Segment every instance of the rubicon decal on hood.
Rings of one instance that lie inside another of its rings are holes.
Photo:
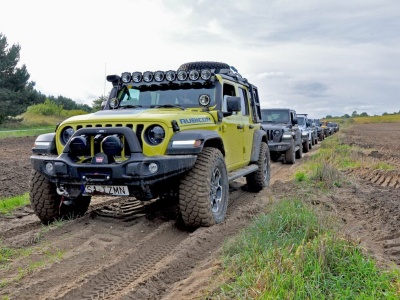
[[[185,124],[198,123],[211,122],[211,119],[208,117],[201,117],[197,118],[191,118],[179,119],[179,120],[181,124]]]

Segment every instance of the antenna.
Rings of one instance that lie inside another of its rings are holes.
[[[103,97],[105,97],[106,87],[106,78],[107,74],[106,67],[107,64],[105,62],[105,69],[104,84],[104,88]]]

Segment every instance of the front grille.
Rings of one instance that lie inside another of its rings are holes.
[[[264,131],[268,132],[267,133],[268,141],[271,142],[281,142],[283,133],[283,131],[279,129],[268,129]]]

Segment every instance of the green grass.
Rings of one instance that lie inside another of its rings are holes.
[[[4,138],[13,137],[14,137],[37,136],[41,134],[47,133],[54,132],[55,126],[47,126],[43,127],[37,127],[33,128],[21,127],[17,129],[1,128],[0,129],[0,139]]]
[[[207,295],[205,299],[358,299],[400,299],[400,271],[397,267],[390,270],[379,268],[374,260],[367,255],[359,243],[342,234],[340,220],[334,215],[315,208],[310,204],[318,201],[323,194],[334,193],[337,188],[351,184],[342,172],[344,170],[368,166],[381,169],[391,169],[390,165],[383,163],[377,163],[363,155],[360,149],[346,145],[341,142],[341,135],[337,134],[322,142],[320,149],[308,158],[294,175],[293,181],[299,188],[295,198],[283,199],[270,205],[270,212],[260,216],[238,236],[226,242],[223,250],[222,269],[212,281],[221,281],[220,285]]]
[[[22,207],[30,203],[29,199],[29,195],[30,194],[26,193],[24,195],[18,196],[2,199],[0,199],[0,214],[7,214],[18,208]]]
[[[212,295],[211,299],[398,299],[399,294],[400,275],[399,271],[382,271],[375,264],[373,260],[365,256],[358,244],[342,237],[336,233],[336,227],[330,219],[320,215],[301,201],[296,199],[284,199],[276,204],[270,214],[261,216],[239,236],[225,244],[223,261],[225,282]]]

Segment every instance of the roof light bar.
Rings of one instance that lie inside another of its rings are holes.
[[[207,69],[200,70],[194,69],[193,70],[187,71],[183,70],[177,71],[170,70],[165,72],[163,71],[157,71],[155,72],[147,71],[143,73],[139,72],[135,72],[131,73],[127,72],[122,73],[121,77],[122,83],[128,83],[132,81],[135,83],[139,83],[143,81],[147,83],[152,82],[153,80],[157,82],[161,82],[165,80],[171,82],[177,80],[181,81],[192,80],[190,81],[204,80],[206,81],[211,79],[212,75],[211,70]]]

